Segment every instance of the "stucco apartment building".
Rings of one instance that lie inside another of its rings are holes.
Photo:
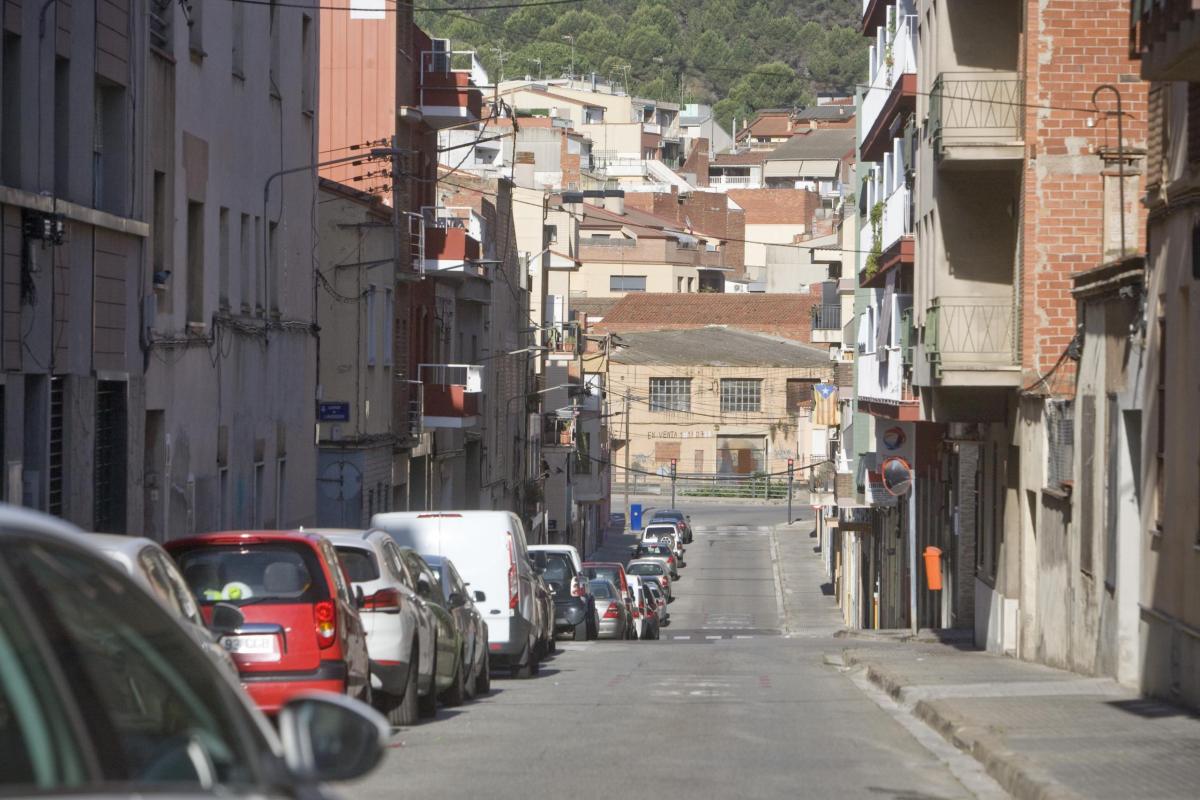
[[[1140,557],[1138,632],[1141,686],[1150,693],[1200,707],[1200,494],[1196,478],[1200,470],[1200,435],[1191,415],[1197,406],[1200,369],[1195,353],[1200,325],[1200,273],[1197,231],[1197,181],[1195,164],[1200,161],[1200,111],[1196,102],[1200,80],[1200,18],[1190,3],[1130,1],[1129,46],[1140,59],[1140,75],[1149,82],[1149,138],[1145,185],[1149,218],[1144,279],[1144,326],[1129,347],[1145,346],[1140,379],[1135,369],[1126,369],[1133,391],[1140,391],[1143,405],[1141,447],[1133,449],[1134,457],[1140,456],[1140,504],[1121,510],[1138,517],[1133,552]]]
[[[1076,3],[1012,1],[965,9],[959,4],[869,2],[864,9],[864,32],[873,39],[869,86],[860,99],[860,284],[857,312],[858,408],[852,427],[862,516],[847,497],[846,529],[942,549],[943,592],[929,592],[921,563],[884,563],[864,584],[881,588],[882,609],[857,615],[858,625],[972,627],[978,644],[991,650],[1136,684],[1148,653],[1137,645],[1143,621],[1137,532],[1125,528],[1150,495],[1136,490],[1137,464],[1129,459],[1146,441],[1137,384],[1139,344],[1126,338],[1135,315],[1104,298],[1139,291],[1124,259],[1140,251],[1144,218],[1138,208],[1146,143],[1147,87],[1138,81],[1127,38],[1128,4],[1114,1],[1090,2],[1084,15]],[[887,498],[879,468],[896,448],[895,428],[906,433],[915,488],[913,495]],[[1116,91],[1126,117],[1118,140]]]
[[[161,471],[143,483],[143,410],[146,324],[140,321],[148,299],[153,301],[148,218],[144,103],[132,104],[145,85],[148,53],[144,38],[131,35],[144,18],[132,3],[82,4],[43,4],[8,2],[0,12],[0,268],[3,288],[0,316],[0,449],[3,461],[0,499],[59,515],[87,529],[115,532],[162,532],[161,516],[153,529],[146,528],[145,504],[166,488]]]
[[[721,326],[705,326],[700,328],[627,332],[615,335],[609,367],[609,405],[626,419],[615,418],[612,428],[614,481],[621,484],[626,463],[633,483],[668,483],[672,461],[684,486],[699,490],[729,480],[772,474],[777,487],[783,487],[789,458],[799,467],[827,457],[824,427],[812,425],[813,386],[831,379],[833,368],[825,351],[793,340]]]

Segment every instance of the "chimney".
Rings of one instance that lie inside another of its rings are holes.
[[[619,192],[619,196],[612,194],[606,194],[603,200],[605,209],[610,212],[619,215],[625,215],[625,209],[624,192],[620,190],[610,190],[615,192]]]
[[[535,158],[534,153],[526,151],[520,151],[515,154],[514,163],[513,179],[515,184],[520,187],[530,189],[536,188],[534,176]]]

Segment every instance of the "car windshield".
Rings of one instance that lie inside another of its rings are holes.
[[[654,520],[665,519],[681,521],[684,519],[682,512],[674,511],[658,511],[653,516]]]
[[[611,599],[615,597],[612,585],[608,581],[600,580],[594,580],[589,583],[593,596],[599,599]]]
[[[635,575],[659,575],[663,573],[663,568],[660,564],[640,563],[629,565],[626,570],[628,574]]]
[[[380,575],[378,566],[375,557],[370,551],[352,547],[337,547],[336,551],[341,562],[352,582],[356,583],[373,581],[379,579]]]
[[[676,532],[674,526],[652,526],[645,529],[644,538],[652,538],[656,539],[663,536],[672,536]]]
[[[310,603],[329,598],[329,591],[316,555],[310,547],[300,542],[269,542],[271,543],[210,546],[200,545],[176,554],[181,571],[191,590],[201,604],[229,602],[238,605],[262,603]]]

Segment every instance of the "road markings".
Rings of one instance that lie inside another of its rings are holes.
[[[723,638],[722,636],[718,635],[706,635],[705,638],[707,640],[719,640]]]
[[[692,636],[688,635],[676,635],[672,637],[675,640],[690,640]]]
[[[783,633],[786,636],[792,633],[787,621],[781,568],[777,535],[775,529],[770,528],[770,546],[772,567],[774,574],[774,583],[778,620]]]
[[[734,635],[733,638],[738,640],[753,639],[754,637],[750,635]]]

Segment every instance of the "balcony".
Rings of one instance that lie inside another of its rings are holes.
[[[841,342],[842,326],[842,308],[840,304],[822,304],[812,306],[810,310],[811,330],[811,342],[816,343],[836,343]]]
[[[1023,160],[1024,83],[1015,72],[950,72],[939,74],[930,92],[928,125],[935,158],[945,166]]]
[[[934,383],[944,386],[1015,386],[1019,384],[1020,372],[1017,355],[1014,305],[1011,298],[965,297],[935,297],[926,313],[924,351]]]
[[[761,188],[761,181],[750,175],[726,175],[722,174],[714,175],[709,175],[708,181],[711,188]]]
[[[878,242],[870,226],[866,228],[869,238],[867,245],[868,250],[876,254],[873,272],[868,265],[861,277],[861,286],[880,287],[884,284],[886,275],[898,266],[914,264],[915,250],[913,235],[913,212],[912,193],[903,182],[889,194],[882,204]]]
[[[487,278],[487,269],[481,263],[484,222],[481,216],[470,207],[423,207],[422,214],[424,225],[424,253],[423,264],[425,273],[450,272],[469,274]]]
[[[870,77],[868,87],[862,102],[862,125],[863,137],[860,148],[861,158],[866,161],[878,161],[891,143],[892,122],[900,115],[912,112],[915,108],[916,86],[916,52],[917,18],[914,14],[900,17],[894,31],[883,25],[877,28],[876,42],[870,49]]]
[[[888,7],[894,0],[862,0],[862,29],[864,34],[868,34],[886,22],[886,13]]]
[[[1200,16],[1193,0],[1131,0],[1130,35],[1130,55],[1141,60],[1141,78],[1151,81],[1200,81]]]
[[[580,345],[581,341],[578,323],[555,323],[546,327],[543,332],[544,336],[544,345],[547,349],[547,356],[552,360],[564,360],[573,359],[583,351]]]
[[[477,427],[480,421],[482,384],[482,367],[475,365],[447,364],[420,364],[418,371],[421,380],[423,399],[423,412],[422,421],[425,428],[443,428],[460,429]]]
[[[440,129],[478,121],[482,118],[483,102],[481,88],[489,83],[486,72],[478,60],[474,51],[453,51],[446,49],[422,52],[419,91],[420,109],[424,120],[431,128]]]
[[[553,448],[566,447],[574,447],[575,441],[575,419],[571,417],[563,417],[553,413],[543,415],[542,436],[543,447]]]

